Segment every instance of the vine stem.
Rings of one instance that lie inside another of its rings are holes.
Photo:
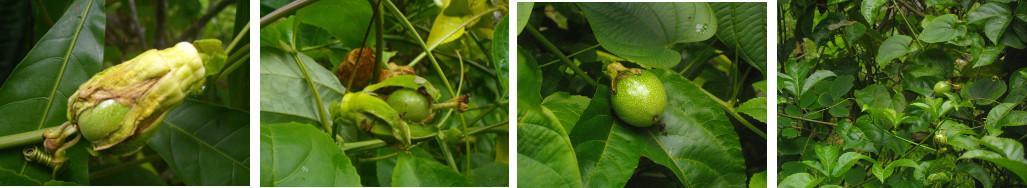
[[[346,143],[340,148],[346,152],[353,152],[362,151],[384,147],[389,145],[382,140],[378,139],[369,140],[347,143]],[[508,121],[503,122],[487,126],[477,127],[473,127],[469,129],[468,133],[473,135],[492,132],[506,130],[508,129]],[[424,136],[427,137],[438,137],[439,132]]]
[[[576,75],[577,75],[590,84],[594,87],[599,84],[593,79],[587,76],[587,74],[580,68],[576,65],[561,51],[551,42],[547,39],[534,27],[530,25],[525,25],[524,29],[538,41],[548,50],[553,53],[557,55],[562,62],[563,62],[574,71]]]
[[[15,134],[0,137],[0,149],[5,149],[20,146],[36,143],[44,141],[43,132],[52,128],[43,128],[45,129],[40,129],[32,131]]]
[[[779,116],[787,117],[793,119],[799,120],[816,123],[832,126],[837,126],[837,124],[823,121],[816,120],[803,118],[801,117],[793,116],[782,113],[778,113]]]
[[[731,104],[724,101],[720,99],[711,93],[705,90],[700,88],[699,90],[706,94],[732,116],[746,127],[766,140],[766,134],[742,117]]]
[[[447,88],[451,96],[456,96],[456,94],[444,73],[438,63],[437,60],[431,52],[430,54],[431,49],[426,45],[424,41],[416,31],[416,30],[410,22],[405,16],[395,5],[391,0],[384,0],[387,4],[390,11],[392,11],[400,22],[406,29],[409,33],[425,51],[436,72],[440,75],[441,80],[442,78],[443,83]]]
[[[569,57],[573,57],[580,54],[596,48],[600,46],[601,45],[597,44],[579,51],[573,53],[567,56]],[[557,60],[553,60],[544,64],[543,64],[538,67],[545,67],[550,65],[562,61],[558,59]]]
[[[287,15],[293,12],[310,4],[319,1],[317,0],[298,0],[290,3],[277,9],[261,18],[260,21],[260,27],[262,28]]]

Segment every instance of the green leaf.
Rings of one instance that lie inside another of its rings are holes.
[[[720,2],[714,2],[710,4],[716,14],[718,21],[717,37],[731,49],[737,50],[736,53],[753,67],[762,72],[766,72],[766,32],[766,3]]]
[[[487,187],[500,187],[509,186],[509,165],[501,163],[496,162],[492,162],[488,164],[474,169],[471,169],[468,173],[468,177],[472,183],[476,186]]]
[[[503,18],[500,22],[496,24],[491,45],[492,60],[495,64],[495,70],[502,85],[502,91],[509,91],[509,73],[508,69],[509,65],[508,59],[509,45],[509,16]]]
[[[216,105],[192,100],[187,100],[167,114],[162,125],[154,137],[150,140],[149,145],[178,173],[177,178],[181,179],[186,185],[203,185],[208,186],[217,185],[228,186],[249,185],[249,163],[250,155],[248,147],[242,147],[249,145],[249,115],[245,112]]]
[[[879,166],[883,163],[874,163],[872,169],[874,176],[878,178],[881,182],[885,182],[886,179],[894,173],[895,168],[900,167],[909,167],[913,168],[920,169],[920,166],[914,161],[910,159],[901,159],[890,162],[886,167]]]
[[[100,71],[102,61],[105,22],[104,1],[96,0],[79,0],[72,2],[67,10],[48,32],[41,38],[21,61],[0,89],[0,126],[0,135],[9,135],[57,126],[67,121],[67,103],[69,95],[75,92],[79,85],[87,80],[94,74]],[[51,169],[41,165],[25,161],[22,152],[22,147],[0,150],[0,168],[13,169],[16,173],[40,182],[44,182],[54,179]],[[82,184],[88,184],[88,156],[84,150],[88,142],[84,140],[69,150],[69,167],[55,179]]]
[[[749,100],[743,103],[736,109],[737,111],[750,116],[759,121],[766,123],[767,119],[767,112],[766,107],[767,105],[765,97],[758,97]]]
[[[262,47],[260,60],[261,118],[261,123],[275,123],[294,122],[321,125],[321,116],[330,117],[327,113],[327,107],[333,102],[341,99],[346,90],[332,73],[318,64],[312,59],[302,53],[289,53],[274,48]],[[316,93],[308,86],[308,79],[316,88]],[[317,104],[316,98],[320,98],[322,104]],[[317,108],[325,109],[323,115]],[[299,64],[303,65],[302,70]],[[298,59],[302,63],[297,63]]]
[[[459,174],[459,173],[437,161],[419,157],[416,157],[404,154],[400,154],[392,176],[392,186],[397,187],[451,187],[458,186],[460,187],[471,186],[467,179]]]
[[[262,123],[260,127],[261,143],[261,187],[278,186],[345,186],[349,187],[360,186],[360,178],[350,160],[328,135],[309,124],[296,123],[266,124]]]
[[[97,177],[91,181],[91,186],[167,186],[163,179],[157,174],[153,170],[149,170],[141,166],[131,166],[123,170],[119,170],[105,176]],[[108,168],[114,165],[106,165]]]
[[[804,94],[812,88],[815,84],[826,78],[833,77],[837,76],[836,75],[835,73],[829,70],[818,70],[805,79],[799,93],[800,95]]]
[[[995,60],[999,58],[1000,53],[1004,51],[1005,47],[1004,45],[999,45],[997,46],[992,46],[984,47],[982,51],[977,55],[977,59],[974,59],[973,66],[972,68],[976,68],[992,64]]]
[[[454,41],[459,38],[464,34],[465,27],[475,24],[481,17],[476,15],[483,13],[489,7],[483,2],[470,3],[471,0],[450,0],[450,4],[442,7],[444,10],[439,12],[433,23],[429,34],[425,42],[430,49],[446,43]]]
[[[517,2],[517,12],[518,16],[517,21],[517,34],[519,35],[525,26],[528,22],[529,19],[532,12],[534,2]]]
[[[302,23],[312,25],[322,28],[335,38],[341,41],[342,46],[351,49],[358,48],[366,45],[360,43],[364,41],[364,35],[373,16],[373,10],[368,1],[338,0],[321,0],[296,11],[296,19]],[[374,46],[376,40],[367,40],[366,46]],[[371,39],[375,38],[375,32],[370,32],[367,37]],[[271,45],[277,45],[277,40]],[[286,27],[292,28],[291,24]],[[291,39],[282,41],[293,41]],[[265,31],[261,28],[261,32]]]
[[[1016,17],[1025,22],[1027,22],[1027,3],[1019,3],[1013,13]]]
[[[807,173],[798,173],[790,175],[780,182],[777,187],[782,188],[812,188],[819,184],[824,178],[816,178],[812,175]]]
[[[661,68],[668,68],[678,64],[681,59],[681,53],[667,48],[674,44],[701,41],[711,38],[718,30],[716,17],[707,3],[672,3],[664,2],[654,3],[650,2],[642,3],[607,3],[579,3],[579,8],[583,11],[593,30],[597,41],[607,50],[621,57],[643,65]]]
[[[9,186],[38,186],[42,184],[42,183],[34,179],[18,173],[12,170],[0,168],[0,185]]]
[[[957,16],[953,14],[946,14],[933,19],[928,23],[921,34],[919,39],[924,42],[933,43],[949,41],[965,34],[967,29],[964,25],[957,24],[958,20]]]
[[[749,181],[749,183],[748,187],[751,188],[763,188],[767,187],[767,171],[763,171],[752,175]]]
[[[860,160],[866,160],[872,162],[876,161],[865,155],[855,152],[848,152],[843,154],[837,158],[837,162],[833,163],[835,164],[831,170],[832,177],[840,177],[845,174],[848,170],[852,168],[854,164]]]
[[[864,0],[861,5],[860,13],[864,18],[870,26],[873,26],[876,22],[874,19],[874,17],[879,11],[881,7],[883,7],[887,0]]]
[[[855,91],[854,94],[857,104],[865,110],[871,108],[883,108],[888,109],[892,108],[892,95],[890,90],[886,86],[878,84],[874,84]]]
[[[575,123],[577,123],[582,112],[589,105],[590,99],[586,97],[578,95],[570,95],[565,92],[557,92],[547,97],[542,101],[542,105],[553,111],[556,116],[564,127],[565,130],[573,130]]]
[[[895,35],[885,40],[881,45],[878,50],[876,61],[879,67],[883,67],[889,64],[892,60],[900,57],[906,54],[908,51],[909,44],[911,43],[912,39],[911,37],[903,35]]]
[[[553,113],[547,107],[540,107],[540,111],[529,111],[519,118],[517,128],[517,162],[518,186],[531,187],[570,187],[574,188],[583,187],[573,148],[565,130]]]
[[[730,121],[722,110],[711,110],[710,107],[719,106],[695,84],[679,75],[666,69],[650,70],[662,81],[667,92],[675,95],[668,95],[668,105],[660,121],[666,124],[666,136],[657,129],[648,129],[643,132],[648,140],[643,141],[645,145],[643,155],[657,163],[669,168],[686,187],[706,187],[745,186],[745,162],[741,152],[741,147],[736,133]]]
[[[1005,82],[1001,80],[997,79],[983,78],[963,88],[963,92],[967,100],[974,100],[975,104],[982,105],[988,105],[992,103],[997,101],[1007,90]]]
[[[1027,96],[1027,68],[1022,68],[1017,71],[1010,74],[1008,86],[1009,91],[1005,98],[1004,98],[1003,102],[1007,103],[1022,104]]]
[[[517,105],[518,113],[520,114],[526,111],[535,112],[539,112],[542,99],[540,92],[542,81],[542,73],[534,58],[532,57],[530,52],[518,47],[518,54],[517,58],[518,62],[518,67],[517,71],[518,77]]]
[[[611,107],[609,95],[609,88],[604,85],[599,85],[593,97],[577,123],[576,128],[570,134],[570,139],[575,147],[575,151],[578,161],[578,166],[585,187],[607,186],[616,187],[624,187],[632,176],[641,156],[639,149],[643,147],[643,130],[634,129],[629,125],[613,118],[614,116],[610,111]]]
[[[999,40],[1006,27],[1010,24],[1011,19],[1011,10],[1007,5],[991,2],[980,6],[970,12],[967,18],[967,22],[974,24],[984,24],[984,34],[994,43],[998,43]]]
[[[1005,157],[998,153],[990,151],[982,150],[971,150],[964,153],[960,158],[965,159],[969,158],[982,159],[991,162],[1008,169],[1012,171],[1024,180],[1027,175],[1027,163],[1020,160],[1017,160]]]

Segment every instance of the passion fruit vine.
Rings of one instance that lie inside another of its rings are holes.
[[[665,89],[661,81],[653,74],[636,68],[628,69],[619,63],[614,62],[607,66],[607,70],[612,78],[612,85],[611,97],[613,109],[620,119],[632,126],[641,127],[647,127],[657,124],[667,105],[667,98]]]

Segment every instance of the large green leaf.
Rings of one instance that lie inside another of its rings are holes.
[[[91,182],[91,186],[167,186],[167,184],[154,170],[145,168],[142,166],[131,166],[122,170],[116,171],[108,175],[93,178]],[[115,165],[106,165],[106,167],[111,167]]]
[[[1022,180],[1027,180],[1027,160],[1024,159],[1024,150],[1022,144],[1015,140],[1007,138],[1003,138],[991,136],[987,136],[981,139],[981,143],[998,152],[998,153],[991,151],[980,149],[967,151],[960,156],[961,159],[973,158],[976,159],[982,159],[996,164],[1013,172]]]
[[[878,49],[878,53],[876,59],[878,66],[883,67],[889,64],[892,60],[902,56],[906,54],[908,50],[909,45],[913,39],[911,37],[904,35],[895,35],[885,40]]]
[[[641,135],[645,135],[644,128],[636,128],[615,119],[614,115],[610,112],[611,107],[608,87],[600,85],[587,108],[583,111],[581,116],[570,135],[571,140],[575,147],[575,152],[578,158],[578,167],[582,177],[583,184],[587,187],[600,187],[604,186],[617,187],[624,187],[632,175],[642,154],[638,151],[644,141]]]
[[[273,186],[342,186],[346,187],[361,186],[359,176],[349,158],[333,141],[327,134],[308,124],[294,123],[284,123],[280,124],[261,124],[260,128],[261,142],[261,179],[260,187]]]
[[[553,113],[545,107],[540,107],[540,111],[529,111],[519,118],[517,128],[517,175],[518,185],[525,187],[583,187],[573,148],[565,130]]]
[[[492,62],[494,62],[495,71],[502,85],[502,92],[509,91],[509,73],[508,69],[509,65],[508,59],[509,49],[509,16],[503,18],[500,22],[496,24],[491,45]]]
[[[729,48],[738,50],[734,53],[740,54],[740,57],[761,72],[766,72],[766,32],[766,3],[718,2],[709,3],[716,14],[718,21],[717,37],[726,44]]]
[[[650,2],[642,3],[579,3],[579,8],[583,11],[593,30],[597,40],[605,49],[619,56],[644,65],[662,68],[668,68],[677,64],[681,59],[681,54],[668,48],[673,44],[701,41],[711,38],[717,31],[717,21],[712,9],[707,3],[674,3],[664,2],[654,3]]]
[[[987,105],[997,101],[1007,90],[1005,82],[1001,80],[997,79],[985,78],[976,81],[963,88],[964,98],[968,100],[974,100],[975,104],[983,105]]]
[[[351,49],[363,46],[364,35],[373,16],[373,10],[368,1],[350,0],[321,0],[298,10],[295,17],[302,23],[313,25],[322,28],[332,36],[341,41],[342,46],[347,47]],[[367,40],[366,46],[374,46],[376,40]],[[375,32],[370,32],[367,37],[370,39],[374,38]]]
[[[0,89],[0,135],[11,135],[60,125],[66,121],[67,99],[84,82],[91,76],[100,71],[103,49],[105,17],[103,0],[78,0],[73,2],[64,14],[25,57]],[[0,168],[11,169],[16,173],[40,182],[44,182],[54,179],[49,168],[25,161],[20,147],[0,151]],[[84,149],[87,142],[82,142],[69,150],[70,166],[61,174],[56,179],[84,184],[88,184],[88,156]]]
[[[452,169],[434,160],[403,154],[399,154],[396,166],[392,175],[392,186],[399,187],[438,187],[471,186],[468,180]]]
[[[590,99],[586,97],[578,95],[570,95],[565,92],[557,92],[547,97],[542,101],[542,105],[553,111],[553,112],[557,117],[565,128],[565,130],[572,130],[578,121],[582,113],[586,108],[589,105]]]
[[[956,15],[952,14],[946,14],[935,18],[928,22],[922,33],[920,35],[919,39],[924,42],[933,43],[949,41],[963,35],[967,32],[966,26],[956,23],[959,21]]]
[[[665,129],[667,134],[662,134],[659,129],[648,129],[642,132],[645,138],[643,155],[651,159],[655,162],[670,168],[681,182],[690,187],[744,187],[746,181],[745,164],[737,134],[722,109],[716,108],[717,104],[697,86],[692,82],[669,70],[663,69],[651,70],[663,83],[668,95],[668,105],[661,117],[661,122],[667,125]]]
[[[321,124],[321,116],[328,117],[327,107],[331,102],[340,100],[346,91],[333,74],[328,70],[322,67],[312,59],[302,53],[289,53],[274,48],[262,47],[260,63],[261,73],[260,77],[261,93],[261,123],[297,122],[317,125]],[[315,93],[308,84],[308,80],[317,88]],[[317,104],[316,98],[321,98],[321,104]],[[325,110],[319,112],[318,107]],[[298,59],[302,63],[297,63]],[[303,65],[302,69],[299,64]]]
[[[527,24],[531,14],[533,8],[534,2],[517,2],[517,12],[518,16],[517,21],[517,34],[519,35],[525,26]]]
[[[249,145],[249,116],[246,112],[207,103],[190,100],[186,101],[167,114],[164,122],[149,144],[177,173],[179,178],[187,185],[249,185],[249,163],[250,155],[248,147],[242,147]]]
[[[967,17],[967,21],[970,23],[984,24],[984,33],[993,43],[997,43],[1003,33],[1012,20],[1011,11],[1012,11],[1007,5],[999,3],[991,2],[992,3],[987,3],[971,11]]]

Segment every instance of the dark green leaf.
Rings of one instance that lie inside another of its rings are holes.
[[[879,12],[880,8],[884,6],[887,1],[888,0],[864,0],[861,5],[860,13],[869,24],[875,24],[874,16]]]
[[[207,103],[187,100],[167,114],[164,122],[149,144],[177,173],[179,178],[187,185],[220,185],[227,186],[249,185],[249,161],[250,157],[249,148],[244,146],[249,145],[249,115],[245,112]]]
[[[301,23],[313,25],[322,28],[334,37],[342,42],[342,46],[352,49],[358,48],[364,46],[374,46],[376,40],[367,40],[366,44],[362,44],[367,29],[373,15],[373,10],[367,1],[335,0],[321,0],[296,11],[296,17]],[[374,32],[370,32],[367,37],[370,39],[374,39]]]
[[[360,178],[350,160],[328,135],[309,124],[293,123],[285,123],[281,124],[261,124],[261,181],[260,185],[265,187],[270,186],[360,186]]]
[[[982,105],[987,105],[997,101],[1007,90],[1005,82],[1001,80],[988,78],[984,78],[968,85],[963,88],[963,92],[967,100],[974,100],[975,104]]]
[[[965,34],[967,30],[965,26],[957,24],[958,20],[957,16],[953,14],[948,14],[940,16],[928,22],[922,33],[920,35],[920,40],[925,42],[932,43],[943,42],[948,41],[954,39],[958,36],[961,36]]]
[[[766,3],[721,2],[714,2],[710,4],[716,14],[718,21],[717,37],[730,48],[736,50],[740,57],[761,72],[766,72]]]
[[[492,162],[488,164],[474,169],[471,169],[468,173],[469,178],[472,183],[476,186],[487,187],[502,187],[509,186],[509,165],[495,162]]]
[[[132,166],[115,172],[108,175],[92,179],[91,184],[93,186],[167,186],[163,179],[159,176],[153,170],[144,168],[141,166]]]
[[[889,64],[892,60],[900,57],[906,54],[908,50],[909,45],[913,38],[903,35],[896,35],[891,37],[890,37],[883,42],[878,50],[878,53],[876,59],[878,66],[883,67]]]
[[[662,68],[668,68],[677,64],[681,59],[681,54],[668,48],[672,44],[702,41],[712,37],[718,29],[716,17],[708,4],[704,3],[670,3],[666,2],[654,3],[607,3],[578,3],[579,6],[584,13],[593,29],[597,40],[605,49],[621,57],[643,65]]]
[[[96,0],[78,0],[73,2],[64,14],[25,57],[0,89],[0,126],[0,135],[11,135],[60,125],[67,121],[67,100],[70,94],[74,93],[80,84],[88,80],[90,76],[100,71],[103,49],[105,18],[104,1]],[[0,151],[0,168],[16,169],[16,173],[40,182],[48,181],[54,179],[49,168],[25,161],[20,147]],[[84,149],[88,142],[84,141],[69,150],[70,166],[55,179],[88,185],[88,157]]]
[[[583,113],[576,128],[571,132],[570,137],[575,150],[578,161],[578,167],[581,174],[584,186],[589,187],[602,186],[623,187],[632,176],[641,156],[639,151],[644,141],[642,128],[636,128],[614,119],[614,115],[610,111],[609,91],[606,86],[600,85],[587,108]]]
[[[695,84],[675,73],[665,69],[650,70],[662,81],[667,92],[675,95],[668,95],[668,105],[662,116],[661,122],[666,124],[666,135],[662,134],[659,129],[649,129],[645,132],[649,140],[645,141],[645,150],[643,154],[657,163],[670,168],[681,182],[689,187],[745,186],[745,168],[738,137],[729,120],[721,110],[710,110],[710,107],[719,106]],[[712,158],[708,156],[719,156]]]

